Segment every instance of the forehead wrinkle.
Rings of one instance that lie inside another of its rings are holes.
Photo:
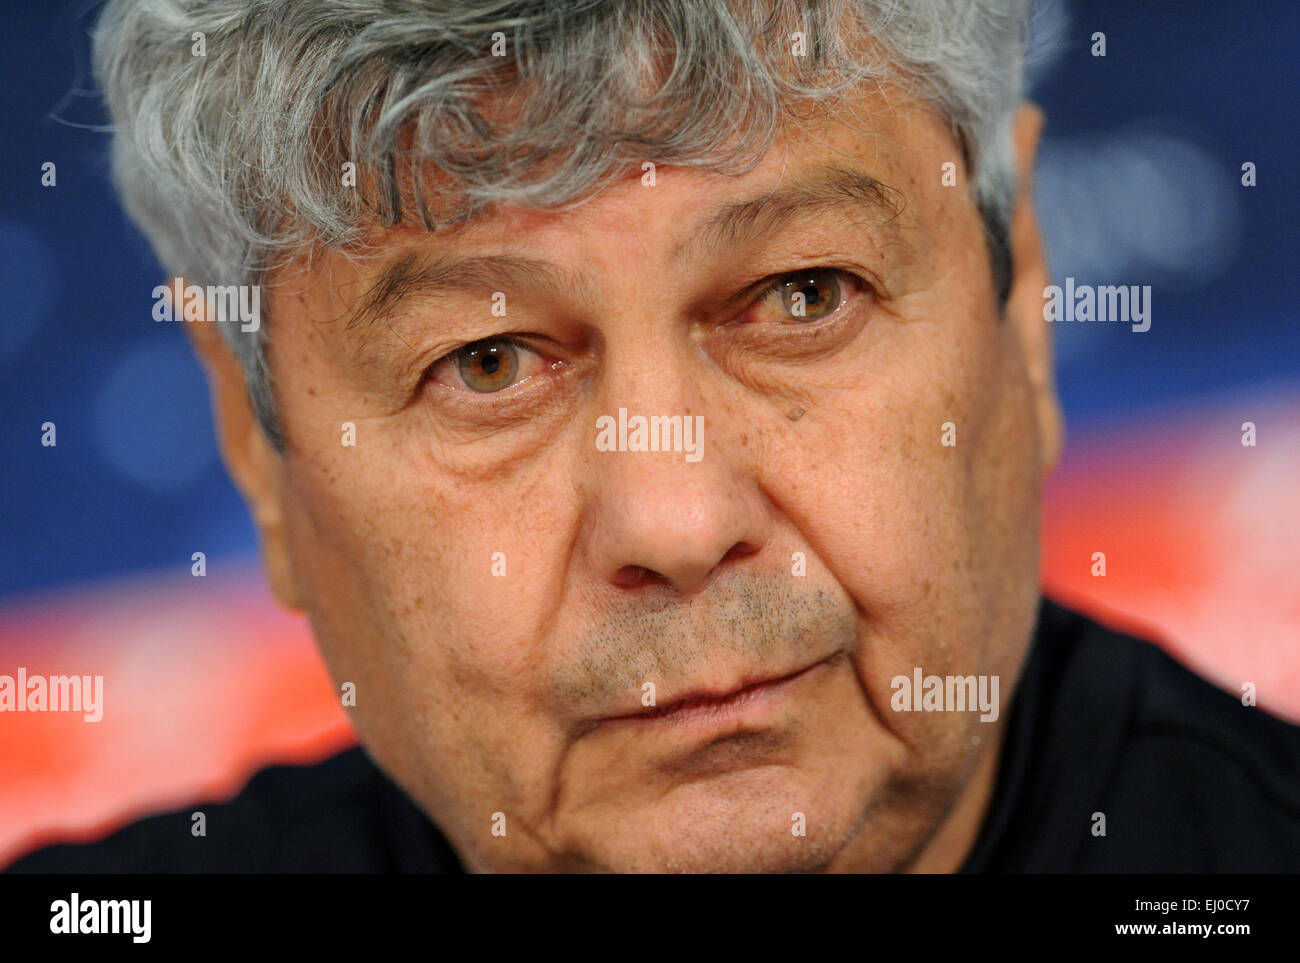
[[[357,329],[364,332],[373,327],[375,322],[390,315],[399,304],[413,297],[436,298],[456,290],[487,292],[527,289],[540,290],[575,298],[582,296],[584,284],[578,276],[566,268],[545,260],[509,254],[454,256],[409,250],[388,264],[361,298],[349,317],[345,330]]]
[[[839,210],[865,211],[873,215],[878,225],[889,229],[890,234],[897,235],[897,219],[906,207],[906,198],[902,192],[861,171],[829,166],[815,169],[811,174],[796,182],[775,188],[763,196],[722,205],[690,239],[678,246],[674,253],[676,260],[689,259],[697,249],[725,249],[746,238],[773,233],[796,218]]]

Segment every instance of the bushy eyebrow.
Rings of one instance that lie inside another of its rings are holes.
[[[755,198],[727,202],[716,208],[701,226],[691,228],[691,237],[674,248],[673,259],[680,262],[709,250],[727,249],[748,238],[771,234],[790,224],[796,218],[837,210],[868,211],[883,225],[890,225],[905,208],[905,199],[899,191],[862,172],[845,168],[819,167],[803,177]],[[474,255],[460,258],[411,250],[387,265],[353,310],[347,328],[366,327],[391,312],[402,301],[414,296],[432,297],[449,290],[486,292],[526,289],[541,290],[574,298],[590,300],[587,284],[578,274],[546,260],[514,255]]]
[[[549,291],[574,296],[581,294],[583,285],[579,278],[559,266],[544,260],[513,255],[477,255],[458,257],[413,251],[404,254],[386,266],[355,307],[347,324],[348,328],[365,327],[389,313],[402,301],[414,296],[431,297],[449,290],[488,293],[524,288]]]
[[[771,234],[790,224],[794,218],[840,210],[865,210],[874,216],[882,226],[890,226],[905,209],[906,200],[901,192],[862,172],[846,168],[819,167],[805,177],[779,187],[762,196],[726,204],[713,214],[703,226],[692,231],[693,236],[673,253],[676,259],[688,259],[702,250],[729,248],[747,238]]]

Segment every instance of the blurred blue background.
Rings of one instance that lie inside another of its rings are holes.
[[[1041,3],[1034,16],[1030,93],[1049,115],[1038,175],[1038,204],[1055,276],[1083,283],[1151,284],[1154,308],[1151,331],[1137,337],[1124,325],[1056,325],[1059,384],[1072,439],[1216,394],[1300,383],[1300,331],[1296,323],[1297,188],[1300,4],[1289,2],[1056,2]],[[3,316],[0,326],[0,401],[4,464],[0,479],[0,600],[141,569],[188,570],[195,545],[214,558],[251,555],[256,549],[252,526],[216,455],[205,383],[178,326],[152,322],[150,290],[163,277],[146,244],[120,213],[108,180],[104,118],[89,75],[87,33],[97,9],[91,4],[15,4],[5,12],[3,55],[6,100],[0,142],[7,182],[0,228]],[[57,424],[57,447],[40,446],[42,423]],[[1258,187],[1241,186],[1241,165],[1256,164]],[[41,185],[42,163],[57,164],[57,186]],[[1091,56],[1093,32],[1106,33],[1106,57]]]

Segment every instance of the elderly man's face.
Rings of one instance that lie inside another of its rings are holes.
[[[272,293],[270,366],[289,450],[272,456],[252,427],[232,364],[212,346],[228,460],[254,507],[277,594],[307,611],[335,682],[357,685],[351,717],[375,758],[428,810],[472,869],[653,870],[953,869],[967,852],[987,799],[1001,725],[972,712],[895,712],[895,676],[998,675],[1005,709],[1032,624],[1037,595],[1039,483],[1060,447],[1040,300],[1045,279],[1028,210],[1016,222],[1016,278],[1007,317],[1000,318],[981,221],[968,193],[960,150],[942,122],[914,101],[878,93],[854,99],[853,110],[792,128],[751,173],[736,179],[674,166],[630,175],[569,212],[502,207],[458,232],[392,231],[382,258],[354,262],[330,252]],[[636,418],[671,417],[692,431],[656,439],[636,435]],[[1035,121],[1021,118],[1021,150],[1032,154]],[[955,164],[956,187],[943,184],[945,163]],[[871,192],[868,176],[898,192]],[[440,270],[466,256],[489,259]]]

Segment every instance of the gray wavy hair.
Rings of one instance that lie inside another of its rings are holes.
[[[798,100],[834,98],[862,81],[892,81],[919,93],[947,119],[965,154],[974,200],[984,220],[1000,301],[1005,301],[1010,272],[1009,221],[1016,182],[1010,122],[1022,96],[1028,0],[276,0],[109,0],[93,32],[94,67],[113,123],[112,170],[124,204],[168,271],[198,284],[261,284],[274,268],[316,243],[356,251],[374,226],[409,222],[437,229],[414,165],[430,164],[453,182],[456,202],[442,222],[466,220],[498,201],[558,209],[579,202],[645,159],[739,175],[758,164]],[[252,333],[222,323],[222,333],[242,365],[261,428],[274,447],[284,450],[266,355],[267,324]],[[492,107],[504,101],[513,108],[510,124],[494,122]],[[358,187],[342,188],[341,169],[355,162]],[[802,32],[806,55],[792,56],[795,32]],[[204,55],[195,55],[196,33],[203,33]]]

